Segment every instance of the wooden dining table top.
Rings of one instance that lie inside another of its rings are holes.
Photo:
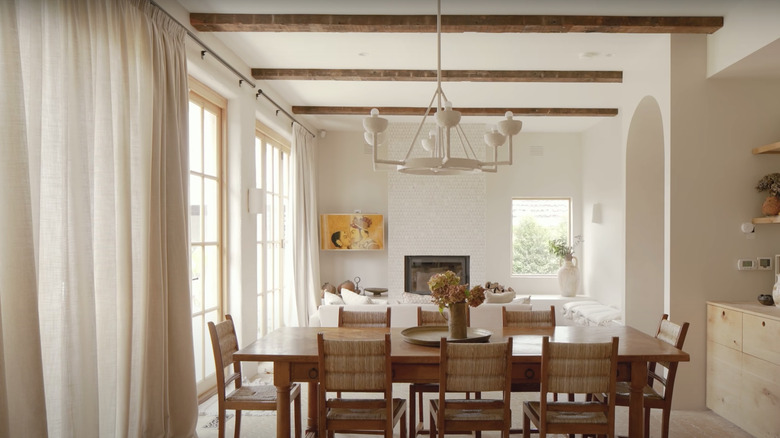
[[[388,331],[391,335],[391,354],[393,363],[439,363],[439,348],[435,346],[426,346],[407,342],[402,334],[403,328],[347,328],[325,327],[287,327],[278,329],[242,348],[234,354],[234,358],[241,361],[316,362],[318,354],[317,349],[316,335],[321,332],[327,337],[342,339],[382,339]],[[541,344],[543,336],[549,336],[552,342],[608,342],[616,335],[619,339],[618,360],[622,362],[649,361],[663,361],[682,362],[690,360],[690,355],[654,337],[628,326],[557,326],[553,328],[505,328],[489,329],[492,333],[488,342],[501,342],[511,336],[513,340],[513,357],[515,361],[530,362],[539,362],[541,358]]]

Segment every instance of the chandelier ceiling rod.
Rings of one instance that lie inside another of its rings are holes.
[[[422,175],[444,175],[479,172],[496,172],[499,165],[512,165],[512,137],[521,131],[522,121],[513,120],[511,112],[506,111],[506,119],[498,123],[498,127],[483,136],[488,147],[492,149],[492,161],[479,160],[460,123],[462,113],[452,109],[452,104],[447,98],[441,87],[441,0],[437,0],[437,86],[433,97],[426,110],[403,160],[379,159],[377,149],[385,143],[379,137],[388,127],[388,120],[380,117],[377,108],[372,109],[369,116],[363,120],[366,141],[372,145],[374,170],[380,164],[396,165],[399,172]],[[421,140],[423,153],[412,156],[418,138],[433,105],[436,101],[436,129],[431,131],[428,137]],[[452,128],[460,141],[464,157],[452,155],[451,146]],[[498,148],[507,142],[508,137],[508,160],[498,161]]]

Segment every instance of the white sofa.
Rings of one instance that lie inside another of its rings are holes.
[[[399,303],[389,304],[386,295],[381,297],[372,297],[373,304],[344,304],[322,305],[315,314],[310,316],[309,326],[336,327],[338,322],[338,309],[342,307],[356,311],[370,311],[385,312],[388,305],[392,306],[391,315],[391,327],[411,327],[417,325],[417,308],[421,307],[426,310],[438,310],[437,306],[433,304],[403,304]],[[564,303],[588,299],[588,297],[565,297],[550,295],[532,295],[530,304],[522,304],[521,298],[506,304],[485,303],[475,308],[469,308],[472,327],[489,328],[499,328],[503,325],[501,308],[505,306],[510,310],[537,310],[548,309],[553,304],[556,309],[556,325],[575,325],[575,321],[565,318],[563,314]]]

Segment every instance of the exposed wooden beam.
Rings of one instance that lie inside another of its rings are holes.
[[[577,16],[555,15],[442,15],[442,33],[480,32],[485,33],[681,33],[711,34],[723,26],[723,17],[679,16]],[[407,33],[436,33],[436,15],[330,15],[308,14],[236,14],[190,13],[190,22],[195,29],[206,32],[380,32]]]
[[[503,116],[508,111],[512,111],[515,116],[585,117],[612,117],[618,114],[618,108],[452,108],[461,112],[463,116]],[[418,107],[345,107],[323,106],[292,106],[292,114],[309,115],[359,115],[368,116],[372,108],[377,108],[380,115],[391,116],[421,116],[425,114],[426,108]],[[431,115],[436,112],[432,110]]]
[[[622,83],[623,71],[547,71],[543,70],[525,71],[452,70],[442,70],[442,81],[459,82],[541,82],[564,83]],[[325,80],[358,81],[437,81],[437,70],[370,70],[348,69],[252,69],[252,77],[259,80]]]

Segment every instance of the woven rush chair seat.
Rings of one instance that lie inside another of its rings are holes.
[[[497,343],[448,343],[445,337],[440,341],[439,384],[439,398],[430,401],[430,436],[443,438],[446,433],[480,432],[490,430],[500,431],[503,437],[508,437],[511,423],[510,395],[512,366],[512,337],[505,342]],[[446,397],[447,393],[456,392],[489,392],[500,392],[500,398],[486,399],[455,399]]]
[[[317,336],[318,352],[318,406],[318,437],[332,437],[335,432],[356,433],[363,434],[368,433],[381,434],[388,438],[393,438],[393,429],[396,424],[401,423],[401,438],[406,438],[406,400],[392,397],[392,378],[390,334],[385,334],[384,338],[376,340],[350,339],[325,339],[324,334],[320,332]],[[356,398],[327,397],[328,392],[378,393],[382,398]]]
[[[233,360],[233,355],[238,349],[238,342],[232,317],[228,314],[225,321],[216,324],[208,322],[209,329],[215,362],[218,404],[218,438],[224,438],[225,434],[226,410],[236,410],[234,434],[235,438],[239,438],[240,434],[241,416],[242,410],[256,410],[275,411],[277,407],[277,390],[275,386],[267,385],[242,385],[241,363]],[[290,399],[294,406],[294,431],[296,438],[300,438],[302,433],[301,422],[301,404],[300,387],[299,383],[292,383],[290,390]],[[232,372],[226,375],[225,370],[232,365]]]
[[[607,343],[580,343],[550,342],[549,337],[545,336],[542,341],[542,364],[539,401],[527,401],[523,403],[523,438],[529,438],[531,423],[537,427],[540,438],[544,438],[549,434],[594,434],[614,437],[615,409],[614,396],[616,388],[618,337]],[[566,401],[548,401],[548,393],[560,393],[581,394],[604,393],[610,395],[607,400]]]

